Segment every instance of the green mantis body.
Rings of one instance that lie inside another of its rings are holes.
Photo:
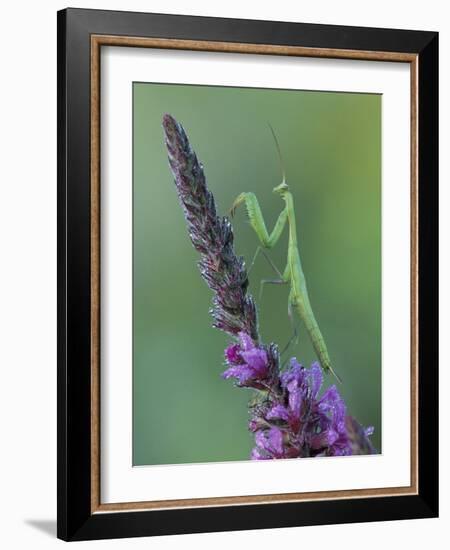
[[[231,209],[232,216],[239,205],[245,204],[248,217],[251,225],[263,247],[267,249],[273,248],[278,241],[287,223],[289,230],[287,264],[279,280],[263,280],[262,284],[267,283],[290,284],[288,303],[288,313],[292,319],[292,309],[302,319],[322,368],[326,372],[331,372],[340,381],[339,377],[334,373],[323,335],[320,330],[312,309],[309,298],[305,278],[302,267],[297,241],[296,221],[293,198],[283,174],[283,180],[281,184],[274,188],[273,192],[279,195],[284,200],[285,205],[276,222],[273,231],[269,234],[257,199],[254,193],[248,192],[241,193],[234,202]],[[272,130],[280,157],[281,162],[281,155],[276,137]]]

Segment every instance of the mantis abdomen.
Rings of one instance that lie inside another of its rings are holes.
[[[332,372],[331,362],[324,339],[317,322],[312,309],[307,291],[306,282],[303,271],[297,246],[291,246],[289,252],[289,261],[291,289],[289,297],[289,302],[291,306],[296,312],[303,322],[305,326],[316,354],[323,369],[328,372]]]
[[[314,315],[309,300],[308,295],[302,292],[300,296],[296,295],[290,298],[290,302],[293,308],[302,320],[304,323],[314,349],[321,365],[325,371],[331,371],[331,361],[326,347],[325,342]]]

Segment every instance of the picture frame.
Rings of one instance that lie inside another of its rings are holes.
[[[438,34],[434,32],[350,27],[327,25],[75,9],[58,11],[58,529],[57,536],[66,541],[189,533],[437,517],[438,511],[438,180]],[[410,216],[410,278],[403,283],[410,286],[410,323],[407,328],[410,339],[409,432],[409,485],[300,492],[290,491],[197,498],[142,499],[135,501],[102,502],[101,397],[102,393],[100,330],[102,300],[101,275],[101,132],[101,50],[106,47],[192,52],[224,53],[241,56],[272,56],[273,61],[294,58],[367,61],[374,64],[397,63],[409,67],[410,192],[408,205]]]

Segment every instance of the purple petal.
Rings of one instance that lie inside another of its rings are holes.
[[[238,365],[230,367],[223,372],[222,376],[225,380],[233,377],[238,379],[240,385],[246,384],[249,380],[253,378],[254,374],[254,370],[245,364],[242,365]]]
[[[272,458],[282,458],[284,453],[283,442],[283,433],[278,427],[273,427],[266,431],[261,430],[256,433],[255,439],[257,447],[258,447],[264,451]]]
[[[323,381],[323,377],[322,370],[318,362],[314,362],[308,372],[308,379],[309,385],[311,389],[311,395],[313,399],[315,399],[322,385]]]
[[[348,456],[352,455],[352,450],[349,444],[346,444],[341,446],[337,444],[334,444],[330,449],[328,455],[331,456]]]
[[[242,357],[240,351],[240,347],[238,344],[234,344],[227,347],[225,351],[225,357],[228,364],[232,365],[236,365],[242,363]]]
[[[291,358],[290,366],[281,376],[281,382],[283,387],[291,391],[294,388],[301,387],[305,383],[306,377],[306,369],[303,368],[301,364],[299,364],[295,358]]]
[[[318,403],[318,407],[321,412],[329,416],[335,424],[343,424],[345,421],[345,417],[346,409],[345,404],[340,395],[335,385],[333,385],[325,391]]]
[[[314,435],[311,439],[311,447],[316,450],[326,447],[330,447],[338,440],[339,436],[337,432],[332,429],[330,429],[318,434]]]
[[[239,334],[241,349],[244,351],[248,351],[254,348],[255,348],[254,342],[250,336],[244,332],[240,332]]]
[[[279,419],[287,421],[289,420],[289,411],[282,405],[278,404],[273,407],[272,408],[267,414],[267,419]]]
[[[292,357],[290,361],[290,365],[291,369],[296,370],[302,369],[303,368],[301,364],[299,363],[295,357]]]
[[[260,377],[264,376],[267,372],[268,361],[267,360],[267,353],[263,350],[258,348],[254,348],[254,349],[247,351],[241,353],[243,359]]]
[[[260,431],[256,432],[255,439],[256,444],[259,448],[264,449],[266,448],[267,444],[267,439],[264,430],[258,430]]]
[[[280,429],[276,427],[272,427],[269,431],[268,438],[271,449],[277,454],[281,456],[283,455],[283,433]]]
[[[266,460],[270,459],[270,457],[266,455],[261,453],[260,449],[259,449],[256,447],[252,449],[251,454],[251,460]]]
[[[300,417],[300,412],[301,406],[304,396],[302,390],[298,388],[292,388],[289,392],[289,398],[288,398],[290,410],[295,417]]]

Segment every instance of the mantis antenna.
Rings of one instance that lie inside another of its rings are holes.
[[[280,146],[275,132],[270,122],[267,122],[268,125],[270,129],[275,142],[276,147],[278,155],[279,162],[282,175],[282,183],[285,183],[286,179],[285,174],[285,168],[283,159]]]

